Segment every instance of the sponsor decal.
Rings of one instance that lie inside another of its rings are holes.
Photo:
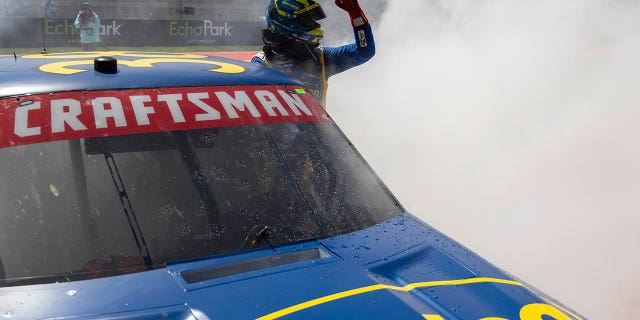
[[[232,37],[231,29],[234,28],[226,22],[222,24],[216,24],[210,20],[205,20],[199,24],[194,24],[194,21],[173,21],[169,22],[169,35],[175,37],[191,37],[195,36],[216,37]]]
[[[101,41],[99,47],[126,46],[182,46],[190,43],[201,44],[257,46],[262,45],[260,34],[260,30],[264,28],[264,21],[228,20],[218,20],[209,18],[200,20],[158,20],[154,18],[148,19],[126,19],[122,18],[112,19],[101,17],[100,35]],[[0,20],[0,30],[19,30],[19,32],[5,33],[2,38],[13,47],[33,48],[42,46],[43,36],[45,37],[45,45],[54,45],[79,43],[79,30],[73,25],[74,19],[59,17],[47,17],[43,18],[3,16]]]
[[[120,29],[123,25],[124,24],[118,24],[115,20],[108,24],[101,24],[100,29],[100,35],[103,36],[121,36]]]
[[[228,22],[220,22],[209,20],[204,20],[200,21],[168,21],[168,34],[173,37],[232,37],[232,32],[233,26]],[[67,35],[79,36],[79,29],[74,26],[73,20],[65,19],[44,19],[44,31],[46,36],[69,36]],[[100,36],[110,36],[119,37],[123,36],[122,30],[125,24],[116,20],[112,20],[104,24],[100,24]]]
[[[298,93],[299,87],[277,86],[208,86],[202,87],[164,88],[115,91],[66,92],[36,95],[23,98],[7,98],[0,101],[0,148],[28,144],[52,141],[93,137],[232,126],[292,122],[322,122],[330,120],[319,104],[312,96]]]
[[[368,45],[366,38],[365,31],[363,30],[358,30],[358,34],[359,44],[360,47],[367,47]]]
[[[74,27],[73,20],[66,19],[62,20],[58,19],[44,19],[44,31],[46,36],[65,36],[70,35],[79,36],[80,33],[78,28]],[[114,20],[109,23],[100,25],[100,30],[99,34],[102,36],[115,36],[117,37],[122,36],[120,29],[125,25]]]
[[[363,17],[359,17],[352,19],[352,23],[354,27],[358,27],[364,25],[364,21]]]

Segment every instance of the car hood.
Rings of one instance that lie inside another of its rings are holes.
[[[276,247],[171,264],[163,269],[122,276],[66,283],[0,288],[0,312],[5,318],[24,319],[280,319],[479,319],[490,318],[513,319],[541,319],[543,315],[560,319],[581,319],[577,314],[496,268],[409,214],[403,214],[362,231],[324,240],[313,240]]]
[[[2,85],[0,89],[0,97],[17,96],[44,93],[81,90],[135,89],[144,88],[175,87],[185,87],[241,84],[245,85],[286,84],[300,85],[300,82],[278,71],[245,61],[241,61],[220,57],[186,53],[151,53],[111,51],[101,52],[73,52],[0,57],[0,73],[2,77]],[[101,71],[99,60],[106,57],[112,59],[116,69],[115,73]]]

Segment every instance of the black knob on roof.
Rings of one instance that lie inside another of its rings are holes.
[[[117,72],[117,59],[113,58],[114,57],[100,56],[102,57],[97,57],[94,61],[94,70],[101,73],[112,74],[118,73]]]

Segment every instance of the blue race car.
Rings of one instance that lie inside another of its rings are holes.
[[[270,319],[523,319],[583,319],[580,315],[496,267],[404,210],[320,105],[300,82],[273,70],[243,61],[192,54],[121,52],[86,52],[60,54],[13,56],[0,58],[0,256],[0,319]]]

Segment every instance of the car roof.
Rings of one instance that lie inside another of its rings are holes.
[[[0,57],[0,97],[16,96],[43,93],[79,90],[96,90],[219,85],[264,85],[268,84],[293,85],[300,85],[300,82],[282,73],[263,66],[243,61],[192,53],[172,53],[105,51],[103,52],[77,52],[46,54],[38,54]],[[107,73],[99,71],[99,63],[94,60],[101,57],[108,57],[117,60],[117,73]]]

